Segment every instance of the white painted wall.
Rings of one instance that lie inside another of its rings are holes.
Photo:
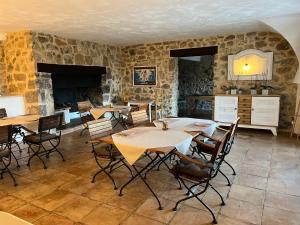
[[[271,27],[278,32],[289,42],[293,49],[298,59],[299,65],[300,63],[300,30],[299,26],[300,22],[300,14],[294,14],[290,15],[284,16],[270,18],[263,20],[264,23]],[[298,103],[300,99],[300,70],[298,67],[294,80],[295,83],[297,83],[297,97],[296,104],[298,107]],[[300,122],[295,128],[295,132],[299,134],[300,134]]]

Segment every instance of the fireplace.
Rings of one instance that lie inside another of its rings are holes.
[[[38,63],[38,72],[45,72],[51,74],[52,86],[54,105],[55,110],[58,110],[66,108],[70,108],[70,112],[74,112],[78,111],[77,102],[80,101],[90,100],[94,105],[102,105],[102,92],[101,85],[102,75],[106,73],[106,67],[90,66],[68,65],[46,64]]]

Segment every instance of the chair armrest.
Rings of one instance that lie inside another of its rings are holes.
[[[204,163],[201,161],[193,159],[185,155],[178,151],[175,151],[175,153],[179,158],[194,164],[198,166],[202,169],[207,168],[211,168],[212,166],[212,164],[210,163]]]
[[[213,151],[214,150],[214,146],[211,145],[199,140],[196,139],[192,140],[198,144],[196,145],[200,145],[200,147],[205,148],[207,150]]]
[[[202,136],[211,140],[218,142],[221,141],[217,138],[213,137],[209,135],[204,132],[200,132],[202,133],[198,133],[200,134],[196,137],[201,136]]]
[[[217,127],[215,128],[221,131],[227,132],[229,130],[219,127]]]
[[[113,141],[112,137],[110,136],[104,136],[106,137],[96,138],[95,138],[86,142],[87,143],[93,144],[94,143],[102,143],[100,142],[112,145],[114,144]]]

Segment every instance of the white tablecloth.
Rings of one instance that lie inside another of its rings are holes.
[[[115,145],[119,150],[130,165],[134,164],[135,162],[147,149],[164,147],[168,147],[172,146],[178,148],[176,149],[186,155],[193,137],[189,134],[183,131],[171,129],[164,131],[162,129],[154,127],[137,127],[132,129],[128,130],[112,135],[113,141]]]
[[[0,211],[0,225],[34,225],[21,219],[17,217],[6,212],[4,212]]]
[[[167,122],[168,124],[169,129],[172,129],[184,131],[202,131],[208,134],[208,135],[212,135],[217,127],[217,123],[211,120],[198,119],[192,118],[187,118],[182,117],[178,118],[164,118],[163,120]],[[161,128],[162,126],[162,122],[160,121],[154,121],[155,126]]]

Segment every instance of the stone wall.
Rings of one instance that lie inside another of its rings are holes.
[[[158,73],[158,97],[159,101],[165,100],[165,109],[170,114],[176,114],[177,110],[176,106],[178,95],[175,90],[178,90],[178,72],[177,59],[169,57],[169,51],[173,49],[189,48],[193,48],[211,46],[218,46],[218,52],[215,56],[214,61],[214,94],[223,93],[222,86],[231,84],[227,79],[227,58],[229,54],[235,54],[243,50],[252,48],[264,51],[271,51],[274,53],[273,68],[273,79],[268,84],[281,88],[274,91],[275,94],[281,94],[280,128],[289,126],[291,118],[294,114],[296,98],[296,85],[292,83],[294,77],[298,66],[298,61],[294,52],[288,42],[280,34],[269,32],[252,32],[250,33],[225,35],[180,41],[176,41],[128,46],[122,48],[125,68],[122,69],[122,91],[125,101],[132,98],[141,99],[155,98],[155,89],[147,87],[132,87],[132,71],[134,66],[151,66],[156,65]],[[247,81],[240,81],[238,84],[239,87],[249,91],[251,82]]]
[[[33,55],[37,63],[61,64],[95,66],[106,66],[107,73],[102,78],[103,102],[110,102],[112,98],[118,94],[120,85],[119,72],[121,65],[121,51],[120,47],[115,47],[107,45],[103,45],[93,42],[64,38],[54,35],[34,32],[32,33],[33,47]],[[51,99],[39,97],[45,101],[41,102],[43,113],[51,114],[48,109],[47,105]],[[47,85],[48,81],[43,78],[39,85]],[[47,84],[40,84],[44,81]],[[51,94],[47,96],[52,98]]]
[[[2,95],[6,94],[6,85],[5,81],[6,83],[5,76],[6,78],[5,63],[4,46],[4,42],[2,41],[0,41],[0,95]]]
[[[26,113],[39,113],[39,107],[37,91],[36,82],[36,66],[35,61],[33,57],[32,46],[32,36],[30,31],[23,31],[21,32],[15,32],[7,33],[5,42],[4,43],[4,49],[6,69],[5,81],[6,85],[6,93],[10,95],[23,95],[25,101]]]

